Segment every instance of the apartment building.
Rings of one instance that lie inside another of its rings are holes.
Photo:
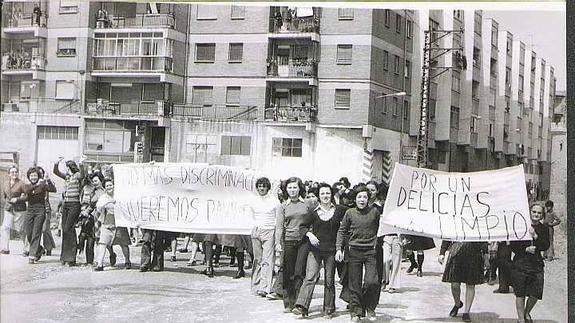
[[[429,108],[429,167],[447,171],[472,171],[524,164],[530,188],[543,188],[549,171],[549,109],[554,96],[553,68],[498,23],[475,10],[395,10],[383,9],[189,4],[59,1],[40,1],[40,11],[28,2],[7,1],[3,10],[2,49],[2,92],[2,132],[9,139],[0,143],[0,151],[19,151],[22,164],[46,164],[56,158],[54,145],[67,146],[66,157],[72,158],[84,153],[92,163],[145,161],[200,162],[255,168],[277,177],[296,175],[304,178],[331,181],[345,175],[355,182],[371,179],[389,181],[394,161],[414,165],[421,101],[422,53],[425,29],[435,30],[432,46],[436,55],[441,48],[454,48],[432,59]],[[26,50],[35,62],[13,65],[9,53]],[[453,31],[440,38],[439,31]]]

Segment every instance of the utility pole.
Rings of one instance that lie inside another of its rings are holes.
[[[419,130],[417,140],[417,165],[420,169],[429,167],[428,162],[428,131],[429,125],[428,110],[430,91],[430,84],[431,80],[439,76],[448,70],[455,68],[460,70],[466,68],[466,58],[461,53],[462,47],[443,48],[440,46],[432,46],[438,43],[443,38],[454,33],[463,33],[463,30],[435,30],[432,29],[424,31],[424,40],[423,59],[422,72],[421,95],[421,105],[419,125]],[[431,66],[436,59],[452,51],[455,50],[455,59],[456,67],[450,66]],[[440,71],[432,76],[431,71]]]

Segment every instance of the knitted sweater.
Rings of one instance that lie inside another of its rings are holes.
[[[369,206],[361,210],[357,208],[349,209],[346,212],[341,222],[336,241],[336,250],[342,250],[345,241],[348,240],[348,245],[353,248],[367,249],[371,249],[375,248],[380,218],[380,212],[375,208]]]

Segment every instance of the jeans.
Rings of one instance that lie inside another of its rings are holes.
[[[308,240],[306,239],[299,241],[285,241],[283,259],[283,285],[284,291],[283,295],[284,309],[293,308],[295,305],[299,291],[301,287],[306,270],[307,256],[309,252],[309,247]]]
[[[141,268],[154,269],[158,270],[163,270],[164,266],[164,239],[163,234],[159,231],[147,230],[143,230],[142,241],[143,241],[141,251]]]
[[[60,261],[74,263],[76,262],[77,244],[77,237],[76,233],[75,226],[79,217],[80,211],[80,202],[65,202],[62,211],[62,241]]]
[[[400,270],[402,251],[402,247],[400,243],[399,237],[396,235],[385,235],[383,241],[383,262],[384,264],[385,276],[389,285],[388,287],[396,289],[400,288]]]
[[[380,283],[378,280],[376,264],[376,249],[359,249],[350,247],[348,260],[350,300],[350,313],[352,317],[359,316],[363,314],[364,309],[374,311],[379,301],[380,293]],[[362,273],[365,267],[365,274]],[[362,282],[362,275],[363,277],[363,285]]]
[[[43,226],[42,239],[42,244],[46,251],[50,251],[55,248],[56,245],[53,237],[51,231],[51,214],[50,212],[46,212],[46,214]]]
[[[251,278],[251,292],[254,293],[261,291],[266,293],[270,293],[272,289],[272,284],[274,264],[275,248],[275,238],[274,240],[275,229],[261,229],[256,227],[252,231],[251,237],[253,249],[253,270]]]
[[[383,250],[384,238],[383,236],[377,238],[376,247],[376,262],[378,277],[380,283],[389,280],[388,271],[385,269],[384,264],[384,254]]]
[[[305,309],[309,309],[312,298],[315,285],[319,279],[321,263],[323,262],[325,270],[324,287],[324,296],[323,311],[326,313],[331,313],[335,312],[335,251],[315,251],[315,250],[308,254],[306,275],[300,290],[296,304],[305,308]]]
[[[41,255],[41,249],[40,242],[45,218],[45,214],[46,210],[45,206],[42,202],[42,204],[35,204],[29,205],[28,210],[28,216],[26,217],[25,224],[26,235],[30,246],[29,253],[29,258],[32,259],[39,258]]]

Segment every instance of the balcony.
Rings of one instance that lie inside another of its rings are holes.
[[[288,59],[282,60],[272,59],[267,62],[267,75],[268,79],[278,79],[278,81],[297,79],[313,79],[317,78],[317,61],[305,59]],[[315,83],[311,80],[309,80],[310,84]]]
[[[249,121],[257,119],[257,106],[232,106],[210,105],[211,106],[203,105],[191,105],[174,105],[174,106],[170,114],[175,117],[183,117],[204,120],[247,120]]]
[[[264,118],[269,121],[290,122],[315,122],[317,117],[317,106],[277,106],[273,105],[266,108]]]
[[[45,14],[47,8],[34,7],[32,2],[25,3],[6,3],[3,9],[2,20],[3,32],[8,35],[31,34],[35,37],[47,38],[47,17]],[[46,3],[42,4],[46,7]]]
[[[1,65],[2,75],[6,76],[15,75],[32,75],[32,79],[45,79],[45,72],[46,58],[42,55],[32,55],[31,52],[10,52],[2,54],[2,63]]]
[[[320,19],[316,8],[296,8],[294,9],[286,7],[276,7],[272,9],[272,16],[269,21],[270,31],[269,37],[276,38],[310,38],[314,41],[319,41],[320,23]]]
[[[135,28],[168,28],[173,29],[175,26],[175,19],[173,13],[159,14],[137,14],[133,17],[116,17],[112,14],[108,14],[105,10],[99,10],[96,14],[96,29],[101,29],[112,28],[116,29]]]
[[[162,100],[150,101],[141,101],[126,103],[112,102],[105,100],[100,99],[96,100],[88,100],[85,113],[89,115],[106,116],[150,116],[155,117],[160,116],[169,115],[169,104]]]
[[[98,76],[103,77],[107,76],[114,77],[159,77],[159,82],[171,82],[167,76],[167,74],[171,74],[173,70],[173,60],[169,57],[143,57],[140,56],[136,57],[93,57],[93,67],[92,76]]]
[[[40,113],[61,114],[74,114],[82,112],[80,100],[60,100],[52,98],[33,98],[29,99],[22,99],[18,102],[14,102],[2,103],[1,110],[5,112]]]

